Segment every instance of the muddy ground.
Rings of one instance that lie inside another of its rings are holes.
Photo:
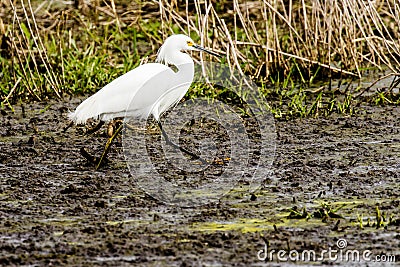
[[[184,208],[168,205],[147,194],[136,185],[134,177],[127,168],[120,140],[109,154],[111,161],[98,171],[78,152],[82,146],[98,154],[105,141],[104,130],[91,136],[83,136],[81,128],[73,127],[63,134],[62,129],[67,125],[66,116],[68,109],[72,110],[81,100],[73,99],[67,102],[35,103],[15,106],[15,113],[4,109],[0,116],[0,265],[46,266],[50,265],[167,266],[234,266],[331,265],[366,266],[365,262],[323,259],[311,263],[299,260],[279,261],[276,254],[262,262],[256,255],[268,245],[268,251],[313,250],[319,255],[325,249],[338,250],[338,240],[347,242],[341,251],[356,250],[360,251],[371,250],[371,259],[376,260],[375,255],[396,256],[400,262],[400,188],[399,181],[400,159],[400,107],[361,107],[355,116],[350,117],[334,115],[327,118],[310,118],[285,122],[276,120],[277,143],[272,175],[268,174],[260,189],[253,195],[233,190],[218,202],[195,207]],[[370,266],[383,264],[369,261]]]

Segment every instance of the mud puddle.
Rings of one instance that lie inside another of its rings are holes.
[[[270,262],[260,260],[266,243],[269,250],[302,251],[313,250],[317,253],[330,248],[338,250],[339,241],[347,241],[343,250],[371,251],[372,259],[377,255],[397,255],[396,261],[400,261],[400,216],[399,154],[400,150],[400,107],[364,107],[354,117],[337,116],[296,120],[285,122],[276,121],[277,143],[272,175],[265,166],[266,179],[253,196],[235,188],[218,202],[192,208],[182,208],[161,203],[138,187],[126,165],[120,139],[110,152],[108,165],[98,171],[80,155],[79,148],[84,147],[94,154],[100,153],[106,139],[104,131],[88,136],[82,136],[80,128],[72,128],[63,134],[62,129],[67,125],[65,113],[73,108],[82,100],[74,99],[67,103],[38,103],[15,107],[15,112],[2,112],[0,123],[0,265],[28,265],[43,266],[52,265],[165,266],[272,266],[308,265],[312,263],[299,260],[278,261],[276,253]],[[365,266],[365,262],[348,262],[326,259],[316,260],[313,264]]]

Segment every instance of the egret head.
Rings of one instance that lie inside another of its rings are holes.
[[[182,51],[203,51],[208,53],[212,55],[220,57],[220,55],[214,52],[204,48],[198,45],[189,37],[185,35],[181,34],[176,34],[178,35],[173,35],[167,38],[164,43],[159,50],[157,56],[157,62],[169,64],[176,64],[179,57],[179,53]]]

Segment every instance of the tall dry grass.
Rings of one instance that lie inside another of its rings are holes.
[[[362,77],[365,70],[373,69],[392,72],[388,75],[399,75],[400,47],[400,3],[396,0],[315,0],[311,1],[275,0],[256,0],[252,1],[224,0],[219,1],[213,0],[134,1],[94,0],[57,1],[3,0],[0,4],[0,18],[1,50],[3,71],[8,68],[11,84],[0,92],[2,103],[18,97],[27,97],[42,100],[50,94],[60,97],[68,90],[64,70],[65,47],[71,48],[71,44],[80,44],[76,33],[83,28],[88,32],[100,25],[115,25],[121,32],[126,28],[133,27],[148,43],[147,48],[151,48],[153,56],[162,42],[168,35],[178,32],[190,34],[202,44],[226,55],[226,62],[231,68],[250,75],[257,81],[264,81],[289,76],[304,82],[333,77],[346,76]],[[49,36],[56,36],[57,43],[49,52]],[[53,60],[49,54],[55,55],[62,60]],[[148,26],[159,22],[155,29]]]
[[[61,98],[60,83],[59,76],[54,72],[49,59],[46,48],[43,43],[40,33],[43,28],[39,29],[38,25],[35,18],[33,9],[30,1],[28,1],[26,6],[23,0],[19,2],[19,11],[16,5],[10,0],[9,4],[12,10],[13,17],[11,29],[8,36],[11,55],[12,63],[20,66],[19,73],[13,72],[15,83],[13,87],[4,100],[7,101],[21,82],[26,89],[30,96],[40,101],[47,96],[46,92],[41,84],[45,83],[48,84],[57,97]],[[17,14],[22,12],[22,16]]]
[[[364,69],[373,67],[381,70],[386,68],[395,73],[399,72],[400,48],[400,2],[396,0],[378,0],[374,1],[362,0],[295,1],[291,0],[234,1],[220,1],[207,0],[201,1],[195,0],[193,4],[188,4],[192,1],[160,1],[160,15],[164,25],[163,30],[164,36],[172,32],[171,25],[179,25],[182,32],[196,32],[204,44],[226,52],[228,56],[228,61],[231,66],[241,69],[243,62],[247,63],[244,69],[257,79],[267,77],[275,72],[283,70],[285,74],[289,73],[295,62],[297,66],[299,73],[311,78],[318,67],[323,68],[323,73],[327,75],[338,73],[361,77]]]

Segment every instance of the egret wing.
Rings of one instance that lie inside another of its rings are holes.
[[[105,86],[95,94],[84,101],[76,108],[75,112],[69,114],[69,118],[73,120],[76,124],[85,123],[88,118],[99,118],[106,121],[116,117],[124,116],[126,111],[127,107],[134,107],[135,111],[130,115],[135,116],[143,116],[142,112],[147,112],[147,107],[152,105],[158,98],[161,95],[168,89],[169,83],[173,78],[174,72],[168,67],[162,64],[156,63],[149,63],[140,66],[117,78]],[[131,104],[134,100],[134,105]]]

